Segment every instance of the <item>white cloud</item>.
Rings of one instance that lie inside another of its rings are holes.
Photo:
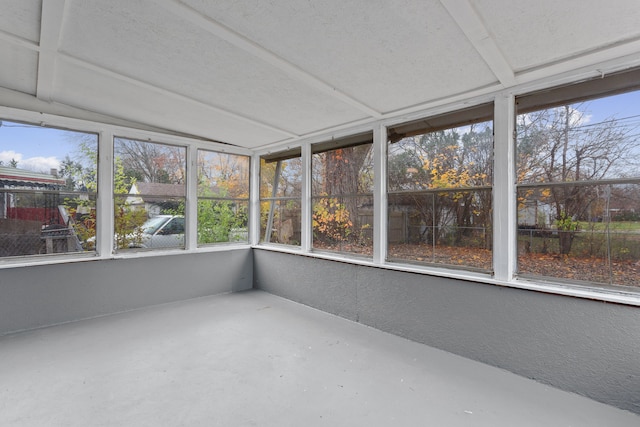
[[[52,169],[59,169],[60,164],[60,160],[53,156],[49,157],[35,157],[24,159],[19,162],[18,167],[19,167],[37,172],[41,172],[48,173]]]
[[[543,123],[546,128],[551,128],[560,124],[564,123],[564,118],[566,111],[564,106],[556,107],[531,113],[526,113],[518,115],[518,125],[523,126],[528,126],[538,120],[540,116],[544,117]],[[569,126],[573,128],[590,124],[592,121],[593,115],[581,110],[577,109],[572,106],[569,106]],[[545,117],[545,111],[549,113]]]
[[[9,151],[0,151],[0,159],[3,163],[3,165],[7,165],[12,159],[16,159],[14,160],[19,161],[22,159],[22,154],[11,150]]]
[[[18,168],[38,172],[49,173],[51,169],[59,169],[60,165],[60,160],[54,156],[46,157],[39,156],[27,158],[25,158],[22,154],[12,150],[0,151],[0,159],[4,166],[8,166],[13,159],[18,162]]]
[[[586,113],[588,112],[582,111],[577,109],[570,105],[569,110],[569,116],[570,126],[574,127],[586,125],[590,123],[593,115]],[[558,107],[556,110],[556,114],[563,117],[565,112],[563,107]]]

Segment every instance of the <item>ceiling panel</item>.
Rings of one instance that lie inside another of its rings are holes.
[[[40,20],[42,4],[40,0],[0,0],[0,30],[29,41],[37,43],[40,37]]]
[[[198,103],[129,83],[78,65],[74,62],[69,62],[62,59],[57,62],[56,101],[91,111],[193,135],[206,136],[219,141],[250,148],[285,139],[287,135],[268,128],[261,127],[225,114]]]
[[[398,0],[391,3],[381,0],[328,0],[320,2],[282,2],[246,0],[226,1],[186,0],[185,3],[263,46],[360,101],[382,112],[389,112],[456,93],[461,93],[496,83],[496,78],[441,4],[435,0]]]
[[[31,94],[35,94],[36,88],[37,66],[38,55],[37,52],[0,40],[0,57],[3,61],[0,67],[0,86],[6,88],[25,93]]]
[[[591,0],[510,0],[506,8],[504,0],[477,0],[472,3],[489,29],[507,59],[516,71],[520,71],[567,59],[577,55],[608,47],[621,42],[640,38],[640,0],[617,0],[613,1]]]
[[[45,102],[68,105],[130,121],[253,148],[343,130],[353,126],[423,112],[427,106],[436,107],[537,80],[543,84],[574,68],[600,63],[633,66],[640,63],[640,0],[510,0],[320,0],[66,0],[48,1],[42,21],[42,0],[0,0],[0,87],[33,95]]]
[[[278,69],[205,31],[171,15],[151,1],[132,2],[128,0],[108,1],[75,0],[69,6],[59,50],[124,75],[215,106],[222,106],[228,110],[298,134],[303,134],[340,123],[346,123],[366,117],[363,113],[290,77]]]

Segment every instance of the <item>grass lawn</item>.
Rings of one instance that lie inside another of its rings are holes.
[[[612,232],[629,232],[636,233],[640,234],[640,221],[619,221],[617,222],[613,221],[609,223],[609,230]],[[579,231],[596,231],[603,232],[607,229],[607,224],[602,222],[579,222]]]

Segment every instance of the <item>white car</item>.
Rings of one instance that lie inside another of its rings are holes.
[[[184,216],[164,215],[158,215],[147,220],[140,228],[141,234],[135,233],[127,236],[127,241],[133,241],[129,244],[129,248],[169,248],[173,247],[184,248],[185,237],[184,239],[185,221]],[[92,236],[86,241],[92,245],[95,245],[96,237]],[[118,235],[115,239],[118,240]]]
[[[184,247],[185,219],[183,216],[166,215],[158,215],[147,220],[141,227],[142,233],[142,239],[140,243],[135,245],[135,247],[146,248],[157,248],[180,247]]]

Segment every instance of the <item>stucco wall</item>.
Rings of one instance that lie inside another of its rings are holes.
[[[0,269],[0,335],[12,332],[19,331],[158,304],[215,294],[250,289],[252,285],[252,254],[250,248],[229,251],[113,260],[108,260]]]
[[[0,334],[33,328],[206,295],[250,289],[253,281],[255,287],[328,312],[441,349],[506,369],[524,376],[640,414],[640,308],[435,277],[387,270],[257,249],[239,249],[231,251],[0,269]]]
[[[640,413],[640,308],[517,289],[375,268],[257,249],[254,253],[254,286],[277,295],[438,348],[514,372],[521,375],[625,409]]]

